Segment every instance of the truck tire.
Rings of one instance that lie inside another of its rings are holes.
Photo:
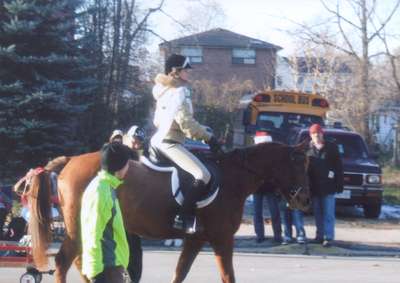
[[[378,218],[381,212],[381,204],[380,202],[378,203],[374,203],[363,205],[364,215],[367,218],[374,219]]]

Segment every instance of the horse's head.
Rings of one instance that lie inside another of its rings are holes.
[[[308,157],[306,154],[308,143],[304,141],[302,144],[292,147],[288,147],[289,150],[284,152],[281,157],[283,166],[280,166],[280,173],[275,177],[281,193],[289,203],[290,207],[306,211],[310,209],[311,201],[309,183],[308,173],[307,173],[309,161]]]

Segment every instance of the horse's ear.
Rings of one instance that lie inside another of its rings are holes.
[[[306,139],[304,140],[300,143],[294,146],[294,150],[298,152],[304,152],[308,149],[309,145],[309,141],[310,140]]]

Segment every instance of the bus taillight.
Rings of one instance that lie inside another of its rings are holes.
[[[260,94],[256,95],[253,99],[253,101],[258,102],[270,102],[270,95],[267,95]]]
[[[328,108],[329,106],[328,102],[324,99],[320,99],[316,98],[318,99],[313,99],[312,104],[312,106],[315,106],[324,108]]]

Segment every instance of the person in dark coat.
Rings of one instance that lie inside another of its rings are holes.
[[[309,170],[309,177],[313,203],[313,208],[316,226],[316,237],[314,242],[322,243],[325,247],[330,246],[335,236],[334,230],[335,226],[335,194],[343,192],[343,172],[342,163],[336,143],[325,140],[323,130],[319,124],[313,124],[309,130],[311,140],[309,149],[307,153],[310,159]]]
[[[263,216],[263,202],[264,196],[267,200],[270,213],[274,241],[278,243],[282,243],[281,215],[280,217],[279,204],[280,198],[274,191],[273,185],[267,182],[266,182],[253,194],[254,214],[253,219],[254,227],[256,235],[256,242],[261,243],[265,241],[264,217]],[[257,144],[268,142],[272,142],[272,137],[263,131],[257,131],[254,139],[254,143]]]

